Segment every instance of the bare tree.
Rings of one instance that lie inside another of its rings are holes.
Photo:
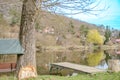
[[[100,11],[105,9],[105,8],[104,9],[102,5],[101,9],[99,8],[98,10],[97,6],[101,3],[100,2],[99,0],[37,0],[39,2],[40,1],[40,7],[39,5],[40,8],[51,12],[63,14],[71,14],[69,15],[73,14],[86,13],[90,13],[92,11]],[[107,6],[103,6],[105,7]]]
[[[35,23],[36,15],[37,13],[43,10],[49,11],[53,13],[67,14],[76,14],[85,12],[89,12],[95,9],[96,5],[91,7],[90,5],[91,5],[97,1],[93,0],[23,0],[22,14],[21,19],[20,31],[19,35],[20,41],[22,45],[25,50],[24,51],[24,55],[18,55],[17,70],[17,74],[20,71],[21,67],[24,67],[29,65],[35,67],[36,69],[36,58],[35,41],[35,29],[34,25],[35,27],[34,21]],[[75,11],[73,12],[71,13],[71,11]]]
[[[36,57],[35,42],[35,29],[34,25],[36,13],[37,9],[34,3],[34,0],[24,0],[23,2],[22,11],[21,22],[20,27],[19,38],[23,48],[24,48],[24,55],[18,55],[17,58],[17,74],[18,74],[22,66],[23,67],[28,66],[32,66],[36,68]]]

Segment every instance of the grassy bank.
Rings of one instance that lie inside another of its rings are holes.
[[[75,45],[77,46],[43,46],[41,50],[44,51],[72,51],[70,50],[74,51],[73,50],[75,51],[79,51],[88,50],[88,46],[79,46]]]
[[[99,49],[103,50],[116,49],[118,48],[118,45],[110,45],[112,46],[107,45],[97,46],[91,46],[93,47],[89,46],[80,46],[76,45],[72,45],[70,46],[45,46],[39,47],[38,45],[37,49],[38,53],[40,51],[79,51],[88,50]]]
[[[120,72],[118,73],[99,73],[95,75],[85,74],[80,74],[76,76],[72,76],[68,77],[69,76],[61,76],[47,75],[40,75],[36,78],[26,79],[29,80],[120,80]],[[0,76],[0,80],[17,80],[15,77],[11,76],[7,77],[9,76]]]

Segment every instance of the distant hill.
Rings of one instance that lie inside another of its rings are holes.
[[[81,41],[80,37],[77,36],[81,36],[80,31],[81,27],[86,27],[84,28],[92,29],[94,28],[99,29],[96,25],[88,23],[83,21],[77,20],[70,18],[69,18],[65,16],[54,14],[48,13],[50,12],[42,11],[39,15],[36,22],[36,26],[35,26],[37,30],[36,35],[37,33],[37,38],[39,42],[42,42],[41,45],[56,45],[56,38],[61,37],[62,43],[63,41],[62,45],[63,44],[65,43],[70,45],[77,44],[81,44],[80,41]],[[3,20],[4,24],[1,23],[1,28],[0,30],[1,34],[1,38],[3,34],[4,36],[5,37],[10,37],[7,35],[13,34],[11,35],[15,35],[11,37],[13,38],[17,38],[18,36],[19,28],[20,16],[22,7],[22,3],[18,0],[0,0],[0,8],[1,20]],[[54,34],[45,33],[44,29],[48,28],[49,26],[49,29],[54,29]],[[16,25],[14,26],[16,27],[10,27],[11,24],[18,24]],[[2,29],[2,27],[5,27],[4,32]],[[68,43],[64,42],[66,41],[69,40],[69,42]],[[6,29],[5,26],[6,26],[7,26]],[[45,36],[42,35],[46,34],[45,35]],[[3,32],[1,32],[2,30]],[[7,25],[4,25],[5,24]],[[6,34],[7,33],[9,34]]]
[[[64,16],[51,14],[47,12],[43,12],[45,11],[41,12],[40,18],[41,18],[40,21],[41,26],[61,26],[65,27],[69,25],[68,24],[71,22],[75,25],[73,26],[80,27],[82,25],[88,26],[93,28],[97,27],[95,25],[91,24],[81,21],[70,18]],[[12,11],[16,12],[15,11],[17,12],[15,13],[21,13],[22,6],[22,2],[19,1],[21,0],[0,0],[0,14],[2,14],[6,20],[9,19],[11,19],[14,13],[12,15]],[[42,16],[42,19],[41,17]]]

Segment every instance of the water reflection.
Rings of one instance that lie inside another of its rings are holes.
[[[120,54],[116,54],[116,50],[108,50],[104,51],[99,50],[91,52],[89,51],[85,51],[77,52],[79,51],[74,52],[76,51],[72,52],[67,51],[59,52],[43,52],[37,53],[37,63],[38,73],[41,74],[49,74],[49,70],[50,66],[51,63],[62,62],[70,62],[80,64],[91,66],[102,69],[107,69],[109,68],[108,65],[109,60],[117,60],[115,59],[119,60],[120,58]],[[0,63],[5,62],[16,62],[16,56],[14,55],[0,55]],[[118,64],[117,63],[120,61],[117,61],[116,65],[117,66]],[[116,61],[112,62],[112,63],[116,63],[115,62]]]
[[[59,62],[70,62],[80,64],[91,66],[96,66],[101,65],[101,64],[105,59],[106,55],[105,57],[104,51],[97,51],[91,52],[87,51],[83,51],[81,52],[49,52],[37,53],[37,62],[38,66],[37,64],[39,70],[38,71],[39,73],[44,74],[48,73],[49,68],[49,64]]]
[[[117,53],[117,51],[120,52],[119,50],[106,50],[107,51],[104,51],[105,56],[106,54],[106,58],[103,60],[105,61],[103,61],[97,66],[96,67],[96,68],[103,69],[108,69],[114,72],[116,72],[120,71],[120,54]]]
[[[80,64],[91,66],[101,69],[106,69],[110,68],[110,64],[108,68],[108,65],[110,63],[108,63],[110,60],[117,60],[115,59],[119,60],[120,59],[120,55],[118,54],[116,54],[116,50],[108,50],[104,51],[98,50],[97,51],[89,52],[90,51],[75,52],[50,52],[38,53],[37,56],[38,54],[37,62],[39,65],[37,66],[42,66],[41,69],[43,70],[45,70],[46,67],[46,74],[47,73],[49,65],[46,64],[48,64],[58,62],[70,62]],[[120,63],[119,61],[118,61],[115,63],[115,61],[113,62],[116,64],[116,66],[118,66],[117,62],[118,63],[118,62]],[[41,60],[41,61],[38,60],[42,59]],[[44,73],[45,71],[43,71],[43,72]],[[40,73],[42,73],[41,71]],[[42,69],[43,68],[45,69]]]
[[[90,53],[86,56],[87,58],[86,59],[88,67],[89,66],[98,66],[96,65],[100,64],[101,61],[105,59],[105,56],[103,51],[96,51],[92,53]]]
[[[102,64],[95,66],[96,68],[101,69],[108,69],[108,65],[105,61],[104,64]]]

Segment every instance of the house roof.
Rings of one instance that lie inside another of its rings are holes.
[[[0,54],[23,54],[24,50],[21,46],[19,40],[17,39],[0,39]]]

